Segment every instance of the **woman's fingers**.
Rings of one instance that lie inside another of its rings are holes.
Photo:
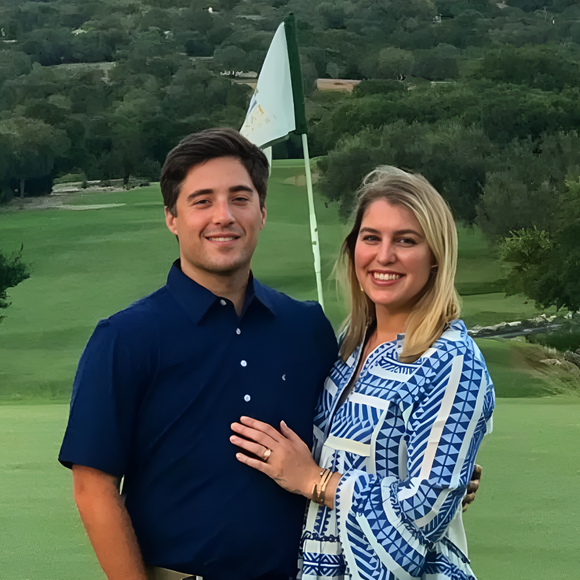
[[[241,417],[240,422],[236,422],[231,425],[234,434],[230,438],[231,442],[250,455],[243,453],[237,453],[236,458],[243,463],[266,474],[282,487],[290,492],[304,495],[308,497],[313,484],[320,476],[320,469],[313,459],[310,450],[300,437],[282,421],[280,425],[280,431],[266,423],[247,417]]]
[[[273,438],[268,434],[256,429],[237,423],[233,423],[231,426],[232,430],[238,435],[244,438],[255,442],[267,447],[271,447],[277,443],[277,440]],[[278,434],[278,439],[280,439],[280,434]]]
[[[278,441],[280,439],[280,435],[279,431],[270,425],[261,421],[245,416],[240,417],[240,423],[254,430],[259,431],[271,437],[274,441]]]
[[[266,461],[271,453],[267,453],[267,450],[270,448],[258,443],[253,442],[238,436],[234,435],[230,437],[230,441],[235,445],[242,449],[251,453],[262,460],[262,461]]]
[[[263,472],[271,477],[272,477],[270,473],[270,468],[266,462],[254,458],[246,455],[242,453],[237,453],[236,457],[240,462],[245,464],[253,468]]]
[[[296,444],[303,443],[302,439],[289,427],[287,425],[283,420],[280,424],[281,428],[280,431],[285,437],[291,441]]]

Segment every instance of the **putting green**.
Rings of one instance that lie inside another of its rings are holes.
[[[72,480],[70,472],[59,464],[56,459],[66,423],[68,405],[49,405],[0,406],[0,496],[0,578],[7,580],[77,580],[83,578],[94,580],[105,578],[96,560],[75,508],[72,496]]]

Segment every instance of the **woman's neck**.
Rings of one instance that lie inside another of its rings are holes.
[[[372,338],[376,340],[376,345],[396,339],[398,334],[402,334],[406,331],[407,321],[409,316],[409,312],[401,312],[391,313],[382,308],[376,308],[376,328]]]

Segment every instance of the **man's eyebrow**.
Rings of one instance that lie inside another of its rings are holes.
[[[196,190],[187,195],[187,201],[190,201],[194,199],[199,196],[205,195],[209,195],[215,193],[215,190],[211,188],[202,189]],[[243,191],[251,193],[254,193],[254,189],[248,185],[241,184],[230,187],[228,191],[231,193],[234,193]]]
[[[245,191],[251,193],[255,193],[255,190],[251,187],[247,185],[243,184],[240,184],[229,188],[229,191],[233,193],[241,191]]]

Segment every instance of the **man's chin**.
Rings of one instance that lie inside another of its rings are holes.
[[[202,269],[208,274],[223,277],[235,276],[243,272],[249,272],[250,266],[249,262],[224,262],[218,263],[206,264]]]

